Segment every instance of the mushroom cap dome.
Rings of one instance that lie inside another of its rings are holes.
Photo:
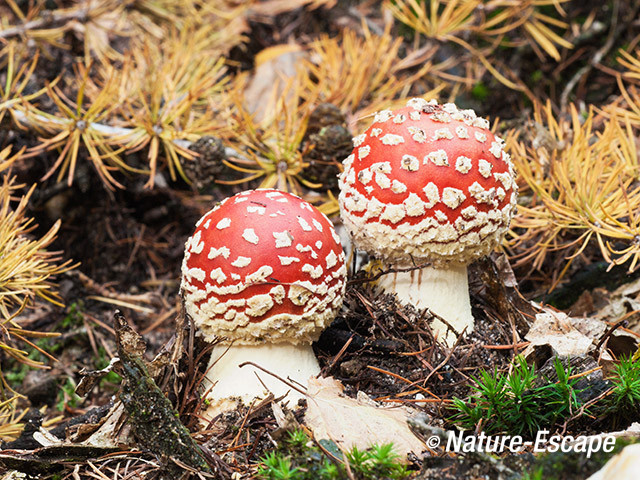
[[[340,204],[343,223],[351,233],[357,246],[379,258],[397,265],[412,265],[414,261],[431,262],[436,266],[449,263],[466,264],[488,253],[497,245],[508,228],[516,204],[517,190],[514,171],[509,155],[503,151],[504,142],[490,131],[488,121],[477,117],[472,110],[460,110],[453,104],[438,105],[415,97],[407,102],[407,106],[394,111],[386,110],[377,113],[371,127],[364,133],[354,138],[354,151],[343,162],[344,170],[340,177]]]
[[[222,201],[198,221],[195,231],[185,244],[181,288],[186,312],[193,318],[200,334],[208,341],[216,339],[243,344],[254,344],[264,342],[312,343],[333,319],[342,304],[346,281],[346,269],[340,240],[328,218],[309,203],[291,194],[269,188],[243,192]]]

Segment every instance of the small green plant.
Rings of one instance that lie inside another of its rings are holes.
[[[302,478],[303,472],[296,467],[292,467],[291,460],[275,452],[270,452],[262,459],[264,466],[259,467],[259,475],[271,479],[284,480]]]
[[[107,367],[110,363],[107,353],[104,347],[100,346],[98,349],[98,356],[95,362],[95,367],[97,370],[101,370]],[[122,377],[114,371],[109,371],[100,381],[100,386],[103,387],[107,384],[114,385],[118,385],[121,383]]]
[[[472,96],[477,100],[481,101],[485,101],[490,95],[490,91],[488,87],[481,81],[476,83],[473,87],[471,91]]]
[[[40,338],[33,342],[34,346],[25,347],[24,351],[27,359],[34,364],[44,363],[47,357],[41,352],[46,351],[55,353],[55,349],[52,345],[49,338]],[[9,369],[4,375],[5,379],[8,383],[11,389],[18,389],[22,384],[28,372],[36,367],[34,367],[28,363],[14,362],[14,368]]]
[[[64,411],[67,406],[71,408],[77,407],[82,400],[75,392],[76,384],[68,377],[64,384],[62,384],[58,393],[58,398],[56,404],[56,408],[60,411]]]
[[[348,463],[352,475],[348,476],[344,464],[335,459],[331,459],[319,447],[312,443],[304,431],[296,430],[288,433],[288,437],[280,443],[276,451],[270,452],[263,457],[257,470],[258,478],[273,480],[310,480],[314,479],[331,480],[354,478],[359,480],[384,478],[391,479],[404,479],[410,474],[404,464],[400,463],[398,454],[394,453],[392,444],[375,445],[364,451],[355,447],[345,454],[345,459]],[[332,451],[339,452],[334,443]]]
[[[531,471],[533,472],[524,472],[521,478],[521,480],[543,480],[543,472],[544,472],[543,468],[536,468],[538,469]]]
[[[635,360],[631,357],[622,357],[620,361],[614,370],[614,376],[610,379],[614,385],[613,392],[605,399],[606,409],[606,413],[613,414],[617,419],[625,421],[629,420],[636,419],[640,413],[640,361]]]
[[[574,414],[577,408],[579,408],[581,403],[577,395],[579,392],[574,387],[578,380],[577,378],[572,378],[572,369],[570,364],[566,369],[557,357],[554,362],[554,366],[556,373],[557,381],[549,383],[550,404],[554,406],[554,421],[558,418],[565,418]]]
[[[540,388],[534,388],[534,382],[537,377],[533,366],[529,367],[523,357],[519,356],[516,366],[506,380],[507,394],[505,403],[508,407],[504,412],[503,422],[506,428],[516,434],[528,433],[533,436],[536,431],[546,424],[550,413],[548,408],[541,408],[541,405],[551,406],[551,390],[547,386]]]
[[[398,462],[399,456],[393,452],[393,443],[381,445],[374,445],[365,451],[361,451],[354,447],[346,456],[352,470],[355,474],[359,474],[360,478],[370,478],[374,479],[385,478],[395,479],[408,477],[408,472],[406,466]]]
[[[66,316],[62,319],[61,324],[61,328],[66,330],[70,329],[75,326],[79,326],[83,324],[83,320],[84,302],[80,300],[72,303],[68,307]]]
[[[481,421],[483,430],[489,434],[503,432],[513,435],[533,435],[542,428],[553,426],[558,420],[567,418],[580,408],[581,402],[574,387],[578,379],[571,376],[571,367],[566,367],[556,357],[554,365],[558,380],[552,382],[547,379],[540,379],[533,366],[528,366],[525,359],[519,356],[511,373],[507,375],[500,373],[481,370],[473,388],[476,392],[467,400],[454,397],[453,406],[454,414],[451,421],[466,429],[473,430]]]

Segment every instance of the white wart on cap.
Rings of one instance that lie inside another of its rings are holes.
[[[343,250],[331,222],[313,206],[293,195],[275,190],[264,189],[244,192],[226,199],[201,218],[194,233],[186,243],[182,272],[182,289],[187,312],[191,315],[203,336],[210,341],[217,337],[245,344],[258,343],[268,339],[273,342],[308,343],[314,341],[333,318],[342,301],[346,276]]]
[[[460,110],[453,104],[438,105],[415,97],[407,102],[407,106],[394,111],[386,110],[377,113],[370,128],[353,139],[354,151],[343,163],[344,170],[340,177],[340,206],[343,223],[350,232],[356,246],[382,261],[388,267],[408,267],[428,263],[434,267],[403,274],[397,273],[382,277],[378,285],[385,291],[396,293],[400,301],[431,310],[449,322],[458,333],[471,330],[473,325],[465,266],[474,260],[492,251],[499,243],[507,230],[516,205],[517,189],[513,167],[509,155],[503,150],[504,142],[490,131],[488,121],[476,116],[472,110]],[[445,333],[444,323],[437,321],[433,328],[451,344],[457,336]]]
[[[263,189],[243,192],[221,202],[199,220],[194,233],[185,244],[181,289],[186,312],[192,317],[200,335],[207,341],[217,340],[222,346],[214,348],[209,377],[215,398],[235,395],[247,400],[259,395],[263,389],[252,372],[231,374],[222,370],[235,371],[243,361],[264,362],[285,378],[289,376],[304,384],[310,375],[320,373],[310,345],[334,318],[342,303],[346,281],[344,254],[338,237],[330,221],[312,205],[296,196],[273,189]],[[296,364],[309,366],[296,370]],[[236,363],[224,367],[226,361]]]
[[[394,111],[385,110],[376,114],[373,124],[365,133],[354,138],[354,151],[344,162],[344,171],[340,178],[340,202],[342,219],[358,246],[379,258],[392,260],[397,264],[412,265],[414,261],[422,262],[467,264],[493,250],[508,228],[517,201],[513,167],[508,154],[503,151],[504,142],[491,132],[487,121],[476,116],[472,110],[458,110],[454,104],[440,105],[420,99],[411,99],[405,108]]]

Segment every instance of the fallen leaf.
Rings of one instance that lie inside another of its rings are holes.
[[[117,402],[114,406],[103,420],[100,426],[85,440],[81,444],[86,446],[100,448],[122,448],[125,446],[134,444],[130,425],[126,423],[126,413],[124,407],[121,402]]]
[[[530,350],[540,346],[547,345],[551,346],[558,355],[577,355],[587,353],[593,344],[593,338],[588,336],[580,331],[573,323],[574,319],[561,312],[549,310],[536,314],[534,323],[525,337],[531,343],[527,349]],[[603,324],[603,331],[605,327]]]
[[[407,419],[411,414],[409,410],[403,407],[382,407],[372,406],[369,400],[364,402],[344,396],[342,383],[332,378],[310,379],[307,392],[308,398],[308,406],[304,422],[312,431],[317,440],[332,440],[343,450],[348,450],[355,446],[359,449],[364,450],[375,444],[393,443],[395,452],[405,459],[408,453],[419,454],[426,449],[424,443],[408,428]]]
[[[257,54],[254,73],[244,91],[245,106],[253,116],[257,124],[273,113],[268,111],[272,106],[270,99],[277,98],[283,94],[287,80],[295,77],[300,61],[306,55],[299,44],[287,44],[268,47]],[[288,97],[292,97],[292,92],[287,92]]]
[[[271,433],[271,435],[274,439],[278,439],[286,432],[294,431],[300,429],[300,425],[291,410],[284,411],[280,405],[276,402],[272,400],[271,405],[272,411],[278,428]]]
[[[335,0],[268,0],[265,1],[254,3],[249,10],[249,17],[254,20],[260,20],[265,18],[269,18],[309,5],[311,10],[324,6],[328,9],[332,8],[336,2]]]
[[[640,279],[621,286],[609,295],[609,303],[603,308],[596,313],[595,317],[612,324],[624,317],[627,321],[626,328],[633,332],[640,333],[640,315],[631,312],[640,312]]]

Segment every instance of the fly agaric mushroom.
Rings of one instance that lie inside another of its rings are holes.
[[[340,177],[340,204],[343,223],[350,232],[356,246],[377,258],[386,266],[401,270],[423,264],[430,264],[419,269],[383,275],[377,284],[382,290],[396,294],[401,302],[430,310],[445,320],[459,333],[472,330],[474,323],[470,305],[467,276],[467,265],[495,248],[508,228],[516,204],[517,188],[509,155],[503,151],[503,141],[491,133],[488,121],[477,117],[472,110],[459,110],[453,103],[439,105],[435,102],[416,98],[408,101],[406,107],[394,111],[386,110],[377,113],[372,126],[364,133],[353,139],[354,151],[344,161],[344,170]],[[439,338],[450,345],[457,338],[437,319],[432,325]]]
[[[213,405],[223,403],[224,399],[235,397],[246,402],[262,395],[266,387],[277,397],[291,390],[289,386],[252,366],[238,367],[246,361],[253,362],[281,377],[305,385],[309,377],[321,373],[311,345],[334,318],[342,303],[346,281],[344,255],[339,238],[327,217],[307,202],[293,195],[272,189],[263,189],[242,192],[221,202],[199,220],[194,233],[186,242],[182,271],[181,291],[186,311],[192,318],[201,336],[208,342],[216,341],[204,383],[205,390],[211,388],[207,398]],[[296,400],[301,396],[291,391],[288,398]]]

